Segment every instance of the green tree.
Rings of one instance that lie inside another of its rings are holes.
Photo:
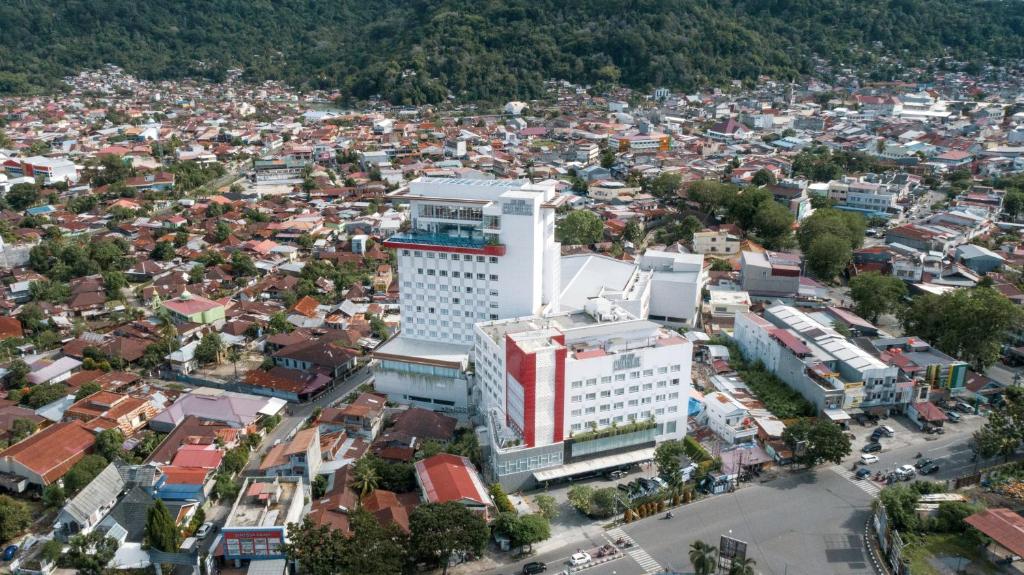
[[[561,243],[569,245],[587,245],[599,242],[603,239],[604,224],[596,214],[587,210],[575,210],[569,214],[557,225],[556,234]]]
[[[646,191],[659,198],[664,199],[673,199],[677,197],[677,193],[681,185],[682,181],[681,175],[677,173],[664,172],[654,178],[646,183]]]
[[[831,208],[824,208],[817,210],[810,216],[801,221],[797,236],[801,250],[808,253],[815,239],[829,235],[838,236],[846,241],[850,250],[859,248],[863,242],[866,230],[866,220],[859,214]]]
[[[729,272],[733,271],[732,264],[727,260],[719,258],[710,258],[711,263],[710,268],[711,271],[718,271]]]
[[[209,332],[204,335],[195,351],[195,359],[202,364],[219,363],[223,349],[223,345],[220,338],[219,334],[213,332]]]
[[[545,494],[541,494],[534,497],[534,501],[543,516],[549,520],[553,520],[558,516],[559,512],[558,505],[554,497]]]
[[[128,282],[125,276],[121,271],[111,270],[102,274],[106,294],[108,298],[118,299],[122,297],[122,289],[128,286]]]
[[[37,430],[37,424],[32,420],[25,418],[17,418],[11,423],[10,434],[10,442],[12,445],[32,435]]]
[[[698,540],[691,544],[689,549],[688,558],[694,569],[695,575],[710,575],[716,571],[718,567],[717,560],[717,548],[702,541]]]
[[[600,159],[600,163],[601,167],[608,169],[614,165],[616,159],[614,151],[609,148],[604,148],[601,152]]]
[[[755,218],[762,207],[774,202],[773,196],[767,189],[759,188],[746,188],[730,198],[727,211],[728,217],[743,230],[754,230]]]
[[[114,557],[120,545],[116,539],[105,536],[101,531],[93,531],[85,535],[75,535],[70,539],[66,560],[78,573],[85,575],[100,575],[106,572],[107,566]]]
[[[755,172],[751,181],[752,185],[757,186],[768,186],[776,184],[776,179],[773,173],[763,168]]]
[[[9,372],[8,376],[11,388],[17,388],[24,387],[28,383],[26,379],[31,370],[28,365],[21,359],[15,359],[9,364],[8,368]],[[34,309],[39,310],[39,309],[36,305]],[[25,323],[24,318],[21,322]]]
[[[282,312],[275,312],[270,318],[268,325],[268,330],[271,334],[282,333],[287,333],[293,330],[293,326],[287,320],[287,316]]]
[[[512,546],[516,548],[523,548],[545,540],[550,537],[550,522],[540,514],[525,515],[521,517],[513,512],[504,512],[499,514],[492,527],[493,531],[508,537]]]
[[[222,464],[222,470],[229,474],[235,474],[241,472],[245,467],[249,459],[249,452],[247,448],[243,446],[238,446],[229,450],[225,455]]]
[[[1024,442],[1024,389],[1015,386],[1007,388],[1004,397],[1004,404],[991,408],[986,422],[974,435],[974,443],[979,454],[986,458],[997,456],[1002,456],[1006,462],[1013,456]]]
[[[755,567],[757,562],[751,558],[742,558],[744,559],[734,558],[730,565],[728,575],[756,575]]]
[[[572,507],[581,513],[585,514],[589,514],[591,510],[594,493],[594,489],[587,485],[574,485],[567,491],[567,499]]]
[[[944,352],[970,363],[975,370],[981,372],[998,359],[1002,344],[1011,330],[1018,328],[1024,320],[1024,312],[992,287],[977,287],[973,289],[956,290],[942,295],[925,294],[915,297],[911,305],[900,310],[900,318],[905,333],[912,334],[925,340]]]
[[[608,518],[618,513],[620,501],[620,491],[613,487],[608,487],[595,490],[591,499],[591,515],[598,518]]]
[[[333,575],[339,572],[338,566],[343,563],[345,536],[340,530],[336,530],[324,525],[316,525],[308,515],[301,524],[291,523],[288,528],[288,541],[282,549],[289,560],[300,564],[303,572],[313,575]]]
[[[1003,206],[1003,211],[1012,218],[1015,218],[1024,213],[1024,191],[1016,190],[1008,191],[1004,197]]]
[[[205,274],[206,270],[205,266],[201,263],[196,263],[189,271],[189,275],[188,284],[202,284],[205,278]]]
[[[630,219],[625,226],[622,236],[623,239],[630,242],[636,246],[640,246],[644,238],[644,230],[641,224],[635,219]]]
[[[237,277],[251,277],[256,275],[258,271],[250,256],[241,251],[235,251],[231,257],[231,269],[233,274]]]
[[[448,565],[453,554],[472,553],[480,555],[489,537],[486,522],[477,514],[457,502],[448,502],[437,504],[430,503],[418,506],[410,516],[411,549],[415,558],[428,564],[441,566],[443,575],[447,573]]]
[[[150,507],[147,513],[145,532],[146,543],[152,548],[166,552],[176,552],[180,543],[177,525],[162,500],[156,499],[154,505]]]
[[[659,444],[655,450],[654,461],[658,470],[658,474],[672,489],[677,489],[683,485],[683,480],[680,467],[680,458],[684,454],[685,450],[682,443],[677,441],[666,441]]]
[[[355,464],[353,470],[353,487],[358,491],[360,499],[366,496],[377,488],[380,478],[372,461],[365,459],[360,459]]]
[[[117,428],[112,428],[103,431],[96,435],[95,446],[95,452],[105,458],[108,462],[112,462],[118,459],[123,459],[124,455],[123,446],[125,438],[122,432]]]
[[[37,184],[21,183],[13,185],[4,197],[8,205],[16,211],[22,211],[36,204],[40,198],[40,188]]]
[[[688,185],[686,191],[688,199],[698,204],[702,212],[712,214],[727,209],[737,195],[739,190],[736,186],[712,180],[699,180]]]
[[[173,242],[162,241],[157,243],[151,255],[152,258],[159,261],[169,261],[175,258],[175,252]]]
[[[47,508],[54,509],[58,509],[64,505],[66,500],[66,495],[63,486],[55,483],[44,488],[42,495],[42,501]]]
[[[895,313],[907,294],[906,284],[898,278],[881,274],[873,271],[859,274],[850,280],[849,284],[851,297],[855,304],[855,313],[876,324],[882,313]]]
[[[109,463],[103,456],[95,454],[91,454],[85,456],[74,465],[63,478],[64,486],[69,497],[76,494],[93,480]]]
[[[231,233],[231,228],[225,221],[218,221],[212,236],[214,243],[222,243],[227,240]]]
[[[31,523],[32,519],[30,511],[27,505],[8,496],[4,495],[0,495],[0,540],[9,541],[22,533],[28,528]]]
[[[825,234],[814,239],[809,248],[804,254],[808,267],[817,278],[824,281],[831,281],[844,270],[852,258],[852,252],[846,240],[834,234]]]
[[[78,401],[93,394],[102,390],[102,386],[98,383],[93,381],[94,382],[88,382],[84,384],[76,391],[75,400]]]
[[[755,215],[752,222],[752,229],[769,249],[778,249],[786,247],[791,243],[792,229],[794,218],[792,214],[787,208],[776,202],[772,201],[763,203]]]
[[[327,476],[320,474],[318,474],[312,483],[311,489],[313,499],[320,499],[326,494],[328,483]]]
[[[839,426],[829,421],[821,420],[801,419],[797,423],[787,426],[783,433],[782,439],[795,454],[794,461],[809,466],[813,466],[823,462],[841,463],[843,458],[853,452],[850,440]]]

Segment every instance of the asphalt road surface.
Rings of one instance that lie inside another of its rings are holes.
[[[871,503],[883,486],[878,482],[854,479],[852,465],[859,459],[864,437],[874,428],[855,426],[854,452],[840,465],[826,464],[810,471],[785,474],[767,483],[746,484],[733,493],[712,497],[675,510],[673,519],[650,518],[603,533],[598,537],[571,543],[565,547],[485,572],[491,574],[518,574],[527,561],[545,561],[551,574],[567,568],[568,557],[578,549],[592,552],[597,546],[624,536],[636,542],[618,559],[572,572],[590,575],[652,575],[668,568],[679,573],[693,573],[686,554],[690,544],[698,539],[715,545],[723,533],[748,542],[748,555],[756,560],[758,573],[786,575],[874,575],[863,541],[863,530],[870,516]],[[984,421],[980,416],[968,416],[961,424],[949,424],[946,435],[927,435],[913,429],[905,418],[891,418],[882,422],[896,428],[896,437],[882,440],[883,450],[876,454],[880,461],[868,467],[882,471],[914,463],[917,452],[938,462],[940,471],[923,479],[944,480],[964,475],[995,461],[974,460],[969,444],[971,433]]]

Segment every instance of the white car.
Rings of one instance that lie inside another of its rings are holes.
[[[860,458],[860,462],[865,465],[868,465],[876,463],[880,460],[876,455],[870,454],[862,454]]]
[[[916,469],[911,465],[903,465],[895,470],[896,475],[903,480],[909,480],[913,478],[916,474]]]
[[[588,563],[592,560],[591,556],[587,552],[574,553],[570,558],[570,564],[574,567],[578,567],[584,565]]]

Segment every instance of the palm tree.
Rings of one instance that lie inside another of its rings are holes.
[[[717,549],[707,543],[698,540],[691,544],[688,556],[696,575],[709,575],[715,571],[717,567]]]
[[[234,376],[236,380],[238,379],[237,362],[242,358],[242,354],[237,346],[231,346],[227,352],[227,359],[232,362],[234,369]]]
[[[745,558],[743,559],[733,559],[729,571],[729,575],[755,575],[754,565],[756,565],[756,561],[750,558]]]
[[[357,489],[360,501],[366,495],[376,489],[379,481],[379,477],[375,468],[368,459],[360,459],[355,465],[353,471],[354,482],[353,486]]]

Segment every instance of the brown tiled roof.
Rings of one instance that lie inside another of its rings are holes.
[[[194,416],[188,415],[179,424],[150,455],[146,462],[167,463],[172,461],[181,445],[209,445],[215,443],[215,439],[220,431],[233,429],[228,425],[201,420]]]
[[[93,447],[95,440],[93,433],[79,420],[54,425],[12,446],[0,453],[0,458],[10,458],[43,477],[44,484],[48,485],[60,478]]]

